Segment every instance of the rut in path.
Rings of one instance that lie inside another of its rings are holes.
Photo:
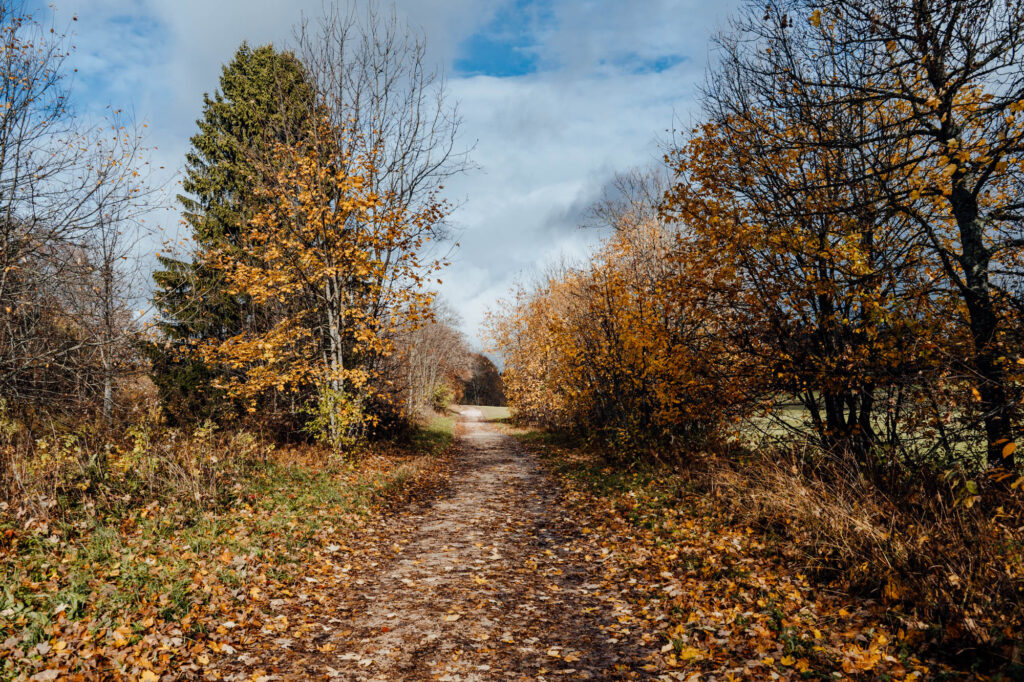
[[[662,643],[650,633],[632,631],[625,625],[630,608],[617,592],[602,589],[602,550],[556,505],[557,490],[529,453],[513,439],[483,422],[480,409],[463,408],[457,446],[459,462],[447,494],[434,502],[386,519],[382,531],[407,540],[398,556],[365,576],[352,604],[344,636],[329,635],[335,645],[330,654],[311,652],[287,666],[296,673],[299,665],[307,676],[352,680],[642,679],[655,676],[643,669]]]

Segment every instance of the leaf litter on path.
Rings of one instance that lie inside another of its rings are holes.
[[[433,501],[369,523],[346,544],[354,550],[342,558],[331,552],[321,556],[336,567],[318,576],[322,583],[304,599],[295,594],[279,611],[292,614],[286,626],[296,641],[318,631],[332,648],[327,651],[309,646],[277,647],[268,639],[255,639],[247,652],[246,665],[226,664],[221,672],[225,679],[248,679],[254,668],[271,670],[282,679],[329,677],[352,680],[653,679],[664,669],[657,630],[635,617],[630,598],[637,585],[608,583],[610,564],[589,559],[608,555],[599,535],[582,533],[572,513],[558,505],[559,490],[533,457],[512,438],[495,431],[471,413],[463,420],[446,492]],[[338,582],[342,562],[354,565]]]

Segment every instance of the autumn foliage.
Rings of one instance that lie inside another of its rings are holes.
[[[587,268],[570,268],[551,276],[535,289],[517,291],[504,316],[491,318],[490,332],[507,360],[504,378],[508,399],[519,418],[570,430],[605,429],[610,436],[628,438],[648,433],[663,437],[685,436],[700,439],[711,437],[710,428],[733,411],[743,397],[732,386],[734,371],[715,312],[720,295],[711,292],[719,272],[700,268],[700,264],[686,255],[678,231],[660,221],[627,213],[616,216],[615,232]]]
[[[518,290],[491,315],[493,347],[504,356],[507,395],[517,419],[590,436],[630,467],[657,460],[679,464],[722,454],[709,487],[735,498],[737,510],[804,547],[818,569],[927,618],[955,623],[943,636],[990,647],[997,657],[1009,655],[1020,619],[1019,489],[1024,479],[1015,458],[1020,427],[1022,302],[1021,293],[1024,75],[1018,55],[1024,44],[1020,3],[977,0],[947,3],[866,0],[851,2],[783,1],[746,5],[720,37],[703,96],[703,119],[665,150],[666,183],[650,182],[609,213],[607,200],[594,207],[610,232],[583,266],[562,268]],[[612,184],[615,195],[637,186],[626,177]]]
[[[1006,46],[1019,37],[1013,8],[981,1],[944,5],[873,2],[813,4],[784,2],[744,10],[719,40],[720,54],[705,94],[706,118],[665,155],[673,180],[662,194],[647,201],[644,221],[632,220],[633,208],[615,217],[610,235],[586,267],[566,269],[515,296],[492,320],[495,344],[508,358],[509,395],[521,416],[563,426],[625,426],[657,438],[704,424],[695,430],[748,441],[751,431],[798,435],[861,471],[913,471],[925,467],[993,468],[995,478],[1012,483],[1019,384],[1020,239],[1018,169],[1024,158],[1020,112],[1024,90],[1008,92],[1024,79]],[[943,30],[958,35],[955,43],[931,44]],[[736,430],[730,424],[740,415],[749,425]],[[971,61],[984,53],[992,70]]]
[[[198,343],[196,351],[206,365],[228,367],[229,375],[219,386],[230,396],[249,400],[276,391],[303,401],[343,401],[338,409],[358,415],[371,387],[373,358],[389,355],[400,318],[417,320],[425,316],[432,296],[417,287],[438,263],[420,264],[419,250],[442,215],[442,206],[433,203],[413,214],[373,192],[368,179],[378,158],[363,158],[338,148],[330,125],[323,120],[297,146],[278,145],[265,172],[269,180],[257,193],[268,207],[239,228],[238,246],[207,252],[207,266],[223,272],[227,292],[277,310],[275,323],[263,333],[243,333],[223,340],[211,339]],[[328,415],[327,438],[332,441],[364,426],[358,418],[342,426],[335,415]],[[391,296],[388,307],[376,305],[387,288]],[[387,262],[378,255],[389,253]]]
[[[515,553],[490,555],[505,575],[473,578],[476,586],[513,579],[515,590],[459,588],[435,604],[453,624],[458,602],[511,617],[524,606],[550,629],[555,621],[529,601],[507,608],[522,588],[550,608],[578,606],[548,597],[555,590],[603,600],[610,613],[584,606],[579,639],[610,657],[589,663],[609,675],[627,672],[615,650],[639,639],[656,654],[641,670],[684,676],[923,678],[962,670],[1019,676],[1024,625],[1024,475],[1017,450],[1024,414],[1024,8],[1023,0],[773,0],[744,3],[717,38],[696,124],[675,135],[658,167],[618,175],[590,211],[602,237],[584,262],[551,268],[498,303],[485,324],[494,358],[473,352],[433,288],[450,248],[443,182],[469,167],[457,146],[459,117],[420,37],[393,14],[325,6],[322,20],[297,26],[294,51],[242,45],[204,106],[178,199],[190,239],[160,254],[149,334],[128,307],[142,298],[134,256],[149,198],[142,142],[119,118],[87,126],[68,108],[67,42],[12,3],[0,0],[0,625],[0,679],[230,677],[265,653],[272,664],[252,679],[276,678],[283,656],[328,654],[354,633],[341,628],[388,586],[382,569],[406,550],[443,558],[450,578],[469,577],[447,542],[471,506],[482,535],[507,534]],[[482,445],[456,449],[458,467],[443,458],[457,431],[446,410],[455,401],[510,405],[479,430]],[[455,505],[426,505],[397,524],[427,543],[391,543],[383,515],[416,496],[434,498],[444,486]],[[471,651],[449,631],[442,657],[387,647],[415,664]],[[546,456],[549,479],[525,451],[487,429],[508,428]],[[584,667],[576,650],[558,646],[543,656]],[[499,645],[487,634],[473,642],[475,655],[493,655]],[[527,656],[540,639],[499,639]],[[354,667],[376,663],[338,651]],[[339,593],[360,606],[338,610]],[[608,614],[615,624],[584,632]]]

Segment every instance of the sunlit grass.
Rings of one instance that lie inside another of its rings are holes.
[[[445,414],[436,414],[427,419],[413,435],[411,441],[414,448],[418,451],[434,455],[441,453],[454,442],[456,416],[450,412]]]
[[[150,619],[178,624],[184,636],[200,637],[206,626],[199,614],[248,589],[257,573],[274,585],[288,585],[300,580],[311,552],[317,551],[327,538],[343,538],[367,517],[405,498],[424,476],[435,476],[437,456],[453,442],[454,418],[438,417],[416,433],[406,447],[386,452],[367,452],[355,458],[339,457],[311,448],[269,453],[264,458],[223,470],[217,503],[198,508],[188,495],[173,496],[173,490],[148,505],[98,507],[86,504],[64,510],[61,518],[23,529],[13,518],[0,519],[0,531],[9,528],[15,539],[0,549],[0,640],[16,641],[21,652],[54,638],[53,632],[79,620],[91,631],[111,631]],[[0,681],[17,677],[27,659],[0,655]],[[215,453],[222,461],[232,453],[219,449]]]
[[[511,419],[511,412],[509,408],[504,406],[472,406],[482,411],[485,420],[489,422],[505,422]]]

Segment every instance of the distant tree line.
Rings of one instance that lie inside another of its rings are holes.
[[[475,353],[470,356],[467,370],[461,378],[461,402],[468,405],[503,406],[507,404],[500,372],[491,359],[480,353]]]

